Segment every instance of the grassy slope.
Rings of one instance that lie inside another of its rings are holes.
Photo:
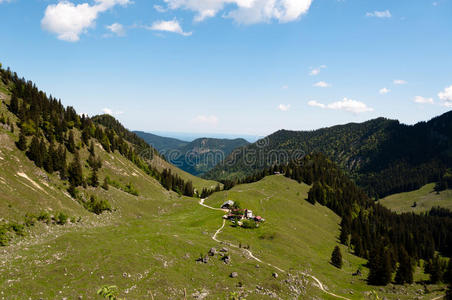
[[[158,182],[146,175],[126,159],[115,153],[107,154],[96,144],[96,153],[102,157],[103,167],[99,174],[101,181],[105,175],[122,184],[132,182],[141,195],[136,197],[112,187],[107,191],[89,188],[84,192],[87,196],[94,194],[109,200],[116,211],[97,216],[88,212],[63,192],[66,188],[56,176],[51,176],[36,168],[13,144],[17,137],[0,128],[0,178],[0,217],[9,220],[21,221],[25,212],[38,212],[43,210],[62,211],[83,219],[80,223],[62,226],[47,226],[39,223],[25,238],[16,238],[10,246],[0,248],[0,296],[9,299],[39,298],[50,299],[67,297],[71,299],[83,295],[85,299],[93,299],[96,289],[105,284],[118,285],[122,297],[130,299],[144,298],[151,291],[156,299],[182,298],[184,288],[189,295],[205,289],[213,299],[224,298],[231,291],[244,290],[249,292],[247,299],[264,299],[269,298],[258,293],[256,284],[275,292],[283,298],[288,298],[290,293],[285,274],[276,279],[271,276],[275,270],[262,264],[256,269],[256,262],[245,257],[240,250],[232,250],[232,265],[225,265],[216,256],[207,264],[195,264],[195,258],[217,244],[210,238],[221,225],[222,212],[214,211],[200,206],[197,199],[181,197],[162,188]],[[270,176],[256,183],[238,186],[231,190],[212,195],[206,203],[217,206],[225,199],[241,200],[243,206],[251,209],[268,220],[261,228],[251,231],[227,226],[218,238],[236,243],[249,244],[256,256],[293,273],[307,270],[320,279],[333,292],[354,299],[362,299],[364,292],[374,289],[365,285],[366,268],[362,279],[350,276],[365,261],[351,255],[342,247],[345,263],[344,270],[337,270],[329,264],[329,257],[336,242],[339,218],[325,207],[313,206],[306,202],[308,187],[281,176]],[[332,299],[310,284],[302,298],[319,297],[323,299]],[[399,292],[386,289],[382,292],[390,298],[412,299],[412,291],[421,286],[408,287],[409,295],[393,296]],[[235,270],[240,276],[234,280],[227,276]],[[81,154],[83,161],[88,157],[87,151],[83,149]],[[17,175],[24,172],[32,181]],[[236,287],[240,281],[245,288]],[[85,166],[84,175],[89,175]],[[0,109],[6,112],[3,104]]]
[[[438,195],[434,190],[434,184],[428,184],[415,191],[396,194],[383,198],[379,202],[383,205],[397,212],[420,212],[427,211],[433,207],[438,206],[447,208],[452,209],[452,190],[441,191]],[[417,203],[416,207],[411,207],[415,201]]]
[[[219,183],[213,180],[206,180],[188,173],[171,164],[159,157],[155,156],[152,162],[152,165],[161,171],[164,169],[171,169],[172,173],[176,173],[178,175],[183,179],[192,181],[194,188],[200,191],[203,188],[214,189]],[[219,185],[222,186],[222,184]]]

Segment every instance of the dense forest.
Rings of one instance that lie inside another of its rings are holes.
[[[413,190],[419,188],[427,183],[436,182],[443,176],[447,168],[452,167],[452,111],[426,122],[421,122],[415,125],[411,126],[401,124],[397,121],[380,118],[358,124],[354,123],[311,131],[293,131],[281,130],[253,144],[233,152],[224,162],[219,164],[203,177],[220,180],[239,178],[243,178],[276,164],[283,164],[311,152],[321,152],[329,157],[352,177],[371,197],[380,198],[394,193]]]
[[[89,185],[96,187],[100,186],[97,172],[102,166],[100,159],[96,156],[93,141],[100,143],[105,151],[110,152],[116,151],[128,159],[148,174],[161,182],[166,188],[188,196],[194,196],[194,191],[192,183],[183,180],[168,170],[160,172],[151,165],[151,161],[154,155],[159,155],[158,151],[153,148],[135,134],[126,129],[115,119],[109,115],[96,116],[92,118],[85,115],[78,115],[73,107],[64,107],[61,101],[40,91],[32,82],[19,77],[14,72],[0,68],[1,81],[10,88],[11,98],[8,108],[16,117],[15,121],[0,115],[0,121],[7,124],[13,132],[17,127],[19,131],[18,149],[25,152],[29,159],[33,161],[37,167],[42,168],[49,173],[58,172],[61,179],[69,182],[68,192],[73,196],[77,197],[77,188]],[[87,162],[91,169],[91,174],[83,174],[82,162],[79,153],[82,148],[87,148],[90,154]],[[103,186],[109,185],[106,179]],[[69,162],[68,157],[73,157]]]

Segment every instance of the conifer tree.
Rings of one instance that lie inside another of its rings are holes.
[[[406,250],[402,248],[399,252],[400,259],[399,260],[399,265],[397,269],[395,278],[395,282],[399,284],[409,283],[409,284],[413,283],[413,271],[414,273],[413,265],[412,261]]]
[[[97,169],[94,168],[92,171],[91,175],[89,179],[89,184],[94,187],[98,187],[99,185],[99,181],[97,173]]]
[[[332,254],[331,259],[331,263],[336,267],[340,269],[340,267],[341,269],[343,264],[342,260],[342,256],[341,251],[339,247],[340,246],[336,246],[333,251]]]
[[[74,154],[74,158],[68,169],[69,177],[69,182],[76,187],[82,185],[83,183],[83,173],[78,152],[76,151]]]
[[[19,101],[16,95],[14,93],[11,98],[10,105],[10,111],[15,114],[16,114],[16,116],[19,111]]]
[[[42,167],[42,155],[40,151],[40,142],[37,136],[34,136],[32,139],[31,143],[27,152],[27,157],[28,155],[29,159],[35,162],[36,166],[41,167]]]
[[[69,133],[67,144],[67,149],[70,151],[68,152],[74,153],[76,149],[74,137],[74,135],[72,129]]]
[[[25,133],[24,135],[22,131],[21,131],[19,135],[19,139],[17,143],[16,144],[19,150],[24,151],[27,149],[27,143]]]

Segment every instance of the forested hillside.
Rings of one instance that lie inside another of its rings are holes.
[[[164,153],[173,149],[179,149],[183,147],[189,143],[188,141],[183,141],[175,138],[165,137],[146,132],[140,131],[133,131],[136,135],[140,137],[147,143],[156,149],[160,152]]]
[[[227,157],[235,149],[245,146],[249,144],[246,140],[241,138],[233,139],[199,138],[191,142],[185,142],[175,139],[162,137],[144,132],[136,131],[134,132],[152,146],[159,150],[165,157],[168,161],[185,171],[196,176],[199,176],[210,170]]]
[[[401,124],[397,121],[380,118],[358,124],[353,123],[312,131],[293,131],[281,130],[271,135],[266,138],[235,152],[205,175],[206,178],[228,179],[244,177],[254,172],[275,164],[284,164],[305,154],[316,151],[324,153],[345,170],[373,197],[381,197],[398,192],[407,191],[419,188],[427,183],[438,181],[447,168],[452,165],[452,111],[426,122],[422,122],[412,126]]]

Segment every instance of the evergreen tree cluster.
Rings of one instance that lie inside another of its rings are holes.
[[[193,197],[194,195],[194,190],[193,185],[191,181],[185,181],[176,174],[173,174],[170,169],[164,169],[160,177],[160,182],[162,186],[168,190],[172,190],[180,194],[182,194],[189,197]]]

